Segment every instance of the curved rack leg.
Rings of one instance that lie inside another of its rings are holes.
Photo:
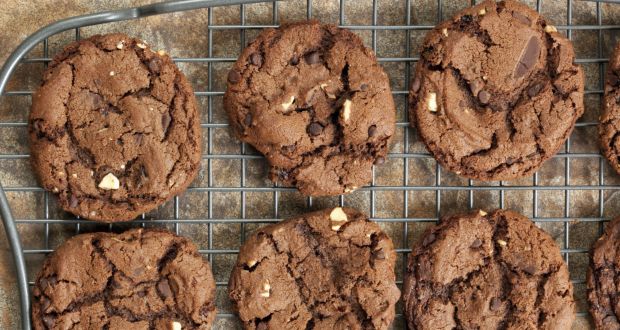
[[[254,3],[267,2],[263,0],[183,0],[152,4],[139,7],[110,11],[74,17],[58,21],[40,29],[24,40],[11,54],[0,71],[0,97],[11,75],[22,58],[35,46],[46,38],[57,33],[74,28],[111,22],[129,20],[167,13],[220,6],[236,5]],[[12,252],[18,278],[22,316],[22,329],[31,329],[28,280],[20,239],[4,189],[0,183],[0,211]]]

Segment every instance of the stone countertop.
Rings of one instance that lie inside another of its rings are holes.
[[[257,190],[243,194],[236,192],[213,192],[211,198],[199,190],[192,190],[180,196],[177,205],[169,203],[145,217],[171,219],[176,214],[182,220],[239,218],[268,219],[286,217],[306,211],[337,204],[338,198],[317,198],[310,200],[291,192],[274,193]],[[207,9],[170,14],[133,21],[81,28],[80,37],[117,31],[144,39],[158,49],[164,49],[174,57],[207,57],[209,46],[209,17]],[[506,190],[504,196],[497,191],[476,191],[472,196],[474,206],[487,209],[498,207],[503,197],[504,205],[529,216],[565,218],[565,201],[569,200],[568,219],[599,217],[600,204],[604,206],[602,217],[609,218],[620,215],[616,208],[620,198],[615,191],[584,190],[565,194],[564,189],[538,192],[538,209],[534,211],[532,190]],[[0,13],[0,64],[20,42],[42,26],[62,18],[100,11],[146,4],[153,1],[50,1],[30,1],[6,0]],[[394,191],[358,191],[346,197],[345,204],[357,208],[378,218],[433,218],[437,216],[437,195],[434,189],[414,192]],[[261,158],[235,159],[215,159],[203,162],[203,169],[192,187],[272,187],[266,177],[266,165]],[[565,185],[595,185],[600,183],[599,165],[605,184],[620,184],[620,178],[595,156],[570,160],[570,181],[565,178],[565,160],[559,157],[548,161],[539,172],[539,184],[552,186]],[[167,222],[163,225],[191,238],[203,249],[237,250],[244,235],[257,226],[253,224],[242,226],[235,222],[212,224],[189,222],[176,226]],[[434,159],[423,158],[391,158],[375,172],[375,185],[404,185],[403,171],[409,171],[407,185],[433,186],[437,175]],[[18,329],[20,317],[18,296],[13,265],[7,241],[2,227],[0,233],[0,329]],[[77,226],[69,221],[57,224],[32,223],[18,225],[23,245],[30,249],[52,249],[77,231],[108,230],[107,226],[84,224]],[[14,216],[19,219],[73,219],[58,208],[53,197],[36,190],[7,192]],[[561,247],[585,252],[598,237],[601,223],[575,220],[564,222],[543,222],[538,224],[553,236]],[[401,58],[415,56],[426,31],[411,30],[407,49],[407,32],[381,30],[376,33],[378,57]],[[183,62],[178,64],[198,91],[208,91],[211,80],[212,91],[223,91],[230,61],[213,64],[210,78],[207,62]],[[572,34],[578,58],[606,58],[619,37],[620,31],[602,31],[602,55],[598,54],[598,31],[576,29]],[[444,19],[469,4],[470,0],[445,0],[439,12],[436,0],[414,0],[410,9],[411,24],[434,25],[440,11]],[[11,187],[38,187],[26,156],[0,160],[0,183]],[[212,56],[220,58],[237,58],[242,40],[249,41],[258,31],[212,30]],[[205,151],[211,142],[212,154],[256,153],[250,148],[242,148],[225,128],[204,129]],[[13,127],[0,127],[0,154],[28,154],[26,128],[20,125]],[[421,222],[382,223],[382,227],[390,234],[398,248],[408,248],[428,224]],[[587,312],[584,283],[587,253],[570,253],[569,265],[579,312]],[[44,68],[42,63],[20,64],[6,90],[35,90]],[[26,122],[30,96],[0,97],[0,122]],[[378,25],[406,25],[406,0],[378,0]],[[347,0],[345,4],[345,24],[372,25],[372,0],[355,1]],[[597,153],[596,127],[586,126],[575,129],[571,139],[571,152]],[[468,209],[469,193],[464,191],[441,191],[440,216]],[[412,129],[399,126],[391,152],[423,152],[424,148]],[[198,99],[204,123],[226,124],[220,96],[213,96],[211,105],[206,96]],[[555,25],[565,25],[568,20],[567,0],[543,0],[542,13]],[[312,15],[324,22],[339,23],[339,2],[334,0],[313,0]],[[306,0],[281,2],[278,7],[277,17],[280,23],[306,18]],[[572,24],[582,25],[597,24],[596,3],[573,1]],[[245,7],[246,24],[273,24],[272,4],[258,4]],[[390,76],[393,90],[407,90],[405,72],[411,68],[403,62],[386,61],[382,64]],[[217,281],[225,283],[236,254],[211,254],[210,258]],[[240,10],[238,6],[213,9],[213,25],[240,24]],[[600,4],[602,25],[620,24],[620,5]],[[584,64],[588,90],[601,90],[599,64]],[[586,113],[581,121],[596,121],[600,110],[599,94],[587,94]],[[49,57],[75,38],[75,31],[67,31],[49,39]],[[30,280],[37,273],[44,254],[31,254],[26,257]],[[441,178],[442,185],[467,185],[467,181],[443,171]],[[218,287],[218,309],[230,314],[230,306],[225,297],[225,286]],[[398,121],[405,121],[406,95],[397,95]],[[234,318],[222,318],[217,321],[216,328],[227,329],[240,327]],[[587,316],[579,316],[573,329],[588,329],[592,326]],[[374,35],[367,30],[355,30],[369,46]],[[532,186],[532,177],[504,184]],[[43,48],[40,44],[31,52],[30,57],[44,57]],[[399,277],[402,281],[403,254],[399,254]],[[401,318],[394,323],[394,328],[405,328]],[[239,179],[243,166],[246,170],[246,180]],[[495,183],[473,182],[477,185],[499,185]],[[50,240],[42,239],[47,230]],[[535,0],[528,0],[527,4],[534,6]]]

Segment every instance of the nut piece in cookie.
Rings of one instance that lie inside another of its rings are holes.
[[[457,174],[469,178],[483,180],[509,180],[531,175],[559,150],[574,129],[576,121],[584,113],[584,76],[582,68],[575,63],[575,54],[572,44],[540,15],[526,5],[514,0],[497,1],[487,0],[475,6],[464,9],[440,24],[427,34],[420,51],[420,56],[409,92],[409,116],[412,126],[416,126],[420,138],[440,165]]]
[[[368,220],[366,216],[353,209],[337,207],[306,214],[261,228],[250,236],[242,247],[229,281],[229,296],[245,329],[388,329],[395,316],[395,305],[401,295],[395,283],[394,271],[396,256],[391,240],[376,224]],[[334,222],[340,227],[338,232],[334,232]]]
[[[215,301],[216,297],[215,283],[209,264],[198,252],[196,246],[187,239],[164,230],[148,229],[133,229],[119,234],[103,232],[77,235],[69,239],[45,260],[34,284],[32,307],[32,325],[35,330],[54,329],[149,329],[210,329],[216,317]]]
[[[573,299],[573,289],[568,270],[558,247],[552,237],[538,227],[529,219],[513,211],[497,210],[488,213],[480,211],[443,218],[438,225],[431,227],[413,247],[409,258],[403,286],[404,313],[409,329],[449,329],[453,328],[474,329],[570,329],[575,317],[575,303]]]
[[[270,178],[284,185],[297,187],[302,194],[309,196],[328,196],[350,193],[353,187],[362,187],[371,181],[373,164],[379,165],[386,156],[395,130],[395,109],[388,78],[371,50],[366,48],[360,38],[350,31],[331,25],[321,25],[317,20],[284,25],[277,29],[266,29],[246,47],[228,74],[224,105],[233,131],[239,139],[253,146],[266,157],[271,167]]]
[[[185,189],[196,175],[200,167],[201,149],[201,128],[196,102],[191,85],[168,56],[161,52],[153,52],[144,42],[122,34],[98,35],[69,44],[53,60],[45,71],[42,84],[33,96],[31,111],[29,117],[29,136],[32,153],[31,161],[42,187],[57,194],[60,206],[65,210],[83,218],[106,222],[128,221],[157,207]]]

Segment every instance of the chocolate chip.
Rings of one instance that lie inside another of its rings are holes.
[[[512,157],[508,157],[506,160],[506,164],[509,165],[510,165],[514,164],[515,160],[516,159]]]
[[[295,55],[291,58],[290,63],[292,65],[297,65],[299,63],[299,59],[297,55]]]
[[[513,77],[517,79],[522,77],[532,68],[533,68],[538,59],[540,53],[541,47],[540,43],[536,37],[532,36],[528,41],[516,66],[513,73]]]
[[[472,248],[480,248],[478,247],[482,246],[482,241],[480,239],[476,238],[472,243],[470,246]]]
[[[530,275],[534,275],[536,272],[536,267],[533,265],[529,265],[525,267],[524,266],[523,271]]]
[[[160,280],[158,284],[157,283],[157,288],[162,297],[165,299],[172,296],[172,292],[169,284],[167,279],[163,278],[165,279]]]
[[[263,58],[261,54],[257,53],[253,53],[250,57],[250,61],[253,65],[260,66],[262,65]]]
[[[228,75],[228,81],[233,84],[235,84],[241,81],[241,75],[238,71],[233,69],[233,70],[230,71]]]
[[[308,131],[309,135],[314,136],[316,136],[322,133],[323,129],[323,126],[315,121],[308,126]]]
[[[72,208],[76,208],[78,205],[78,201],[77,197],[73,194],[71,194],[70,201],[70,207]]]
[[[379,249],[379,250],[374,251],[374,256],[376,259],[383,260],[385,259],[385,253],[383,249]]]
[[[317,50],[312,52],[307,54],[306,53],[305,58],[306,62],[310,65],[318,63],[320,60],[320,55]]]
[[[464,15],[461,17],[461,21],[464,23],[471,23],[473,20],[473,16],[471,15]]]
[[[278,177],[283,180],[287,180],[289,176],[289,175],[288,171],[284,170],[280,170],[278,173]]]
[[[490,93],[484,90],[483,90],[478,93],[478,97],[479,101],[483,104],[488,104],[488,101],[489,103],[491,97]]]
[[[89,95],[91,95],[92,105],[93,109],[99,109],[103,107],[104,105],[103,99],[101,95],[92,93]]]
[[[527,92],[529,97],[532,98],[538,95],[542,89],[543,88],[543,84],[541,83],[537,83],[529,88]]]
[[[519,12],[515,11],[512,14],[513,17],[525,25],[528,25],[528,27],[531,23],[530,19],[526,16]]]
[[[434,233],[431,233],[425,237],[422,242],[423,246],[427,246],[435,241],[436,237]]]
[[[368,136],[371,137],[375,136],[377,132],[377,128],[376,125],[371,125],[368,130]]]
[[[45,312],[51,305],[51,301],[45,296],[41,298],[42,308],[42,310]]]
[[[285,153],[289,153],[289,154],[293,153],[296,149],[296,146],[294,145],[286,145],[288,146],[283,146],[282,149]]]
[[[360,90],[362,91],[366,91],[368,89],[368,85],[364,83],[360,85]]]
[[[140,267],[133,270],[133,275],[135,276],[139,276],[143,274],[144,272],[144,268]]]
[[[608,82],[610,86],[616,87],[619,85],[620,81],[620,79],[617,74],[616,74],[612,72],[608,76]]]
[[[42,317],[43,321],[43,322],[47,328],[48,329],[53,329],[55,326],[55,318],[50,315],[45,315]]]
[[[251,126],[253,118],[251,113],[250,113],[246,114],[246,115],[244,119],[244,122],[245,126],[249,127],[250,126]]]
[[[135,133],[134,136],[134,141],[136,145],[140,146],[142,143],[144,136],[144,134],[140,133]]]
[[[141,298],[146,296],[147,295],[146,291],[140,291],[136,294],[140,297],[141,297]]]
[[[374,164],[377,165],[381,165],[385,163],[385,158],[383,157],[379,157],[375,160]]]
[[[161,68],[161,59],[157,57],[155,57],[151,59],[148,64],[148,67],[150,71],[155,73],[159,73]]]
[[[266,322],[262,322],[262,321],[258,323],[256,327],[256,330],[267,330],[268,328],[268,326]]]
[[[39,282],[40,287],[44,290],[48,285],[49,284],[47,278],[41,278]]]
[[[499,298],[495,297],[491,299],[490,306],[490,310],[492,311],[496,311],[500,309],[501,305],[501,301]]]
[[[411,88],[412,92],[417,93],[419,90],[421,86],[421,80],[417,77],[416,77],[413,82]]]
[[[171,121],[171,117],[169,113],[168,112],[164,112],[162,115],[161,121],[162,125],[162,129],[164,133],[164,135],[167,131]]]
[[[477,95],[483,88],[485,84],[480,79],[476,79],[472,81],[469,84],[470,89],[473,95]]]

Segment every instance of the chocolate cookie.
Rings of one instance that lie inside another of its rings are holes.
[[[587,294],[590,305],[590,314],[591,314],[597,329],[620,329],[620,310],[619,306],[620,290],[618,286],[618,275],[620,271],[620,218],[617,218],[608,224],[604,233],[594,245],[591,254],[590,263],[587,278]]]
[[[378,226],[356,210],[337,207],[307,214],[259,229],[243,244],[229,283],[229,295],[246,329],[387,329],[395,315],[394,307],[400,294],[395,282],[394,270],[396,257],[391,240]]]
[[[543,18],[524,4],[514,1],[487,1],[462,11],[450,20],[443,22],[428,34],[425,40],[410,91],[410,116],[427,148],[440,164],[459,175],[480,180],[507,180],[531,174],[558,151],[567,139],[584,109],[583,100],[584,76],[581,68],[574,63],[575,57],[572,44]]]
[[[169,57],[162,52],[153,52],[145,43],[122,34],[96,36],[70,44],[51,62],[44,75],[42,85],[34,95],[29,121],[29,130],[33,165],[43,187],[58,194],[60,205],[66,210],[84,218],[109,222],[129,220],[160,205],[187,187],[196,175],[200,164],[201,148],[201,135],[196,103],[191,86]]]
[[[537,227],[527,218],[513,211],[497,210],[488,214],[482,211],[469,214],[443,218],[439,224],[429,229],[421,241],[416,243],[409,258],[406,277],[403,287],[404,312],[410,329],[570,329],[574,318],[575,305],[572,294],[573,290],[567,267],[562,258],[558,247],[549,235]]]
[[[350,31],[331,25],[322,25],[316,21],[307,21],[265,30],[244,50],[228,75],[228,88],[223,99],[234,133],[243,141],[252,145],[266,157],[271,166],[271,180],[297,186],[304,195],[321,196],[347,193],[371,181],[372,165],[383,163],[388,151],[388,145],[395,129],[395,108],[387,76],[377,62],[374,53],[365,47],[360,39]]]
[[[33,292],[32,316],[34,329],[210,329],[215,317],[215,284],[209,264],[204,260],[190,241],[163,230],[132,229],[121,234],[107,233],[94,233],[78,235],[68,240],[45,260],[43,267],[36,280]]]
[[[620,89],[620,44],[618,44],[615,49],[611,57],[609,62],[605,86],[603,108],[603,112],[600,119],[599,130],[601,147],[603,153],[610,162],[615,171],[620,173]]]

